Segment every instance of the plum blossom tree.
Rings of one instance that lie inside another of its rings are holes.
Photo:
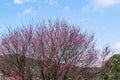
[[[32,32],[32,28],[29,28],[29,30],[26,28],[24,28],[24,29],[14,31],[14,33],[10,32],[9,33],[8,35],[4,36],[4,38],[2,40],[0,49],[1,51],[1,55],[3,55],[2,59],[1,60],[1,70],[3,74],[8,76],[9,77],[15,77],[16,75],[22,78],[22,80],[24,80],[26,76],[23,74],[25,74],[25,70],[27,70],[26,67],[26,62],[25,64],[26,58],[26,54],[28,53],[28,49],[31,41]]]
[[[29,28],[25,28],[11,32],[1,40],[1,45],[0,49],[1,53],[4,57],[4,58],[0,60],[2,61],[1,68],[2,73],[8,76],[13,77],[18,76],[23,80],[31,80],[35,79],[35,80],[39,79],[44,80],[89,80],[93,78],[97,74],[95,69],[91,69],[89,68],[95,67],[97,62],[101,61],[100,64],[101,64],[103,60],[100,60],[99,55],[104,53],[104,59],[109,53],[109,49],[106,49],[106,52],[101,53],[96,49],[94,39],[94,35],[90,35],[85,32],[83,32],[78,28],[74,25],[69,25],[67,22],[63,21],[53,21],[49,20],[47,24],[45,23],[40,23],[36,25],[35,24],[35,29],[32,28],[33,25],[28,25],[30,26]],[[90,75],[91,76],[86,76],[86,74]],[[17,55],[17,57],[14,56]]]

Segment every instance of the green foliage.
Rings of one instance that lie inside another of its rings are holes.
[[[105,64],[103,64],[101,71],[101,72],[103,79],[104,80],[119,80],[120,78],[120,54],[116,54],[114,55],[110,58],[110,59],[105,62]]]

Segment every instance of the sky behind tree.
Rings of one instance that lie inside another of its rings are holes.
[[[102,47],[106,45],[111,45],[109,46],[113,47],[117,49],[120,49],[120,36],[119,38],[120,32],[120,0],[0,0],[0,33],[5,33],[7,28],[7,27],[11,26],[12,28],[16,28],[22,24],[26,24],[29,20],[33,19],[35,21],[47,19],[51,18],[52,19],[56,19],[65,20],[69,22],[71,24],[79,25],[82,29],[87,31],[89,33],[93,33],[95,34],[95,38],[98,47]]]

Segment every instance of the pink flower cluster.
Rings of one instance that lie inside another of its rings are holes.
[[[5,80],[21,80],[21,77],[17,76],[13,77],[6,77]]]

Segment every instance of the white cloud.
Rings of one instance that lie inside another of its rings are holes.
[[[28,8],[23,11],[23,14],[27,14],[32,12],[32,7]]]
[[[120,3],[120,0],[93,0],[93,3],[96,8],[104,8],[112,6],[117,4]]]
[[[83,13],[87,13],[96,12],[96,11],[102,13],[104,9],[112,7],[118,7],[116,6],[120,4],[120,0],[86,0],[87,4],[81,8],[81,10]]]
[[[50,5],[54,5],[58,3],[58,1],[56,0],[45,0],[45,4],[46,3]]]
[[[113,47],[114,50],[120,50],[120,42],[117,42]]]
[[[23,4],[27,2],[35,2],[37,0],[14,0],[14,3],[17,4]]]
[[[14,0],[14,3],[17,4],[23,4],[25,2],[22,0]]]

